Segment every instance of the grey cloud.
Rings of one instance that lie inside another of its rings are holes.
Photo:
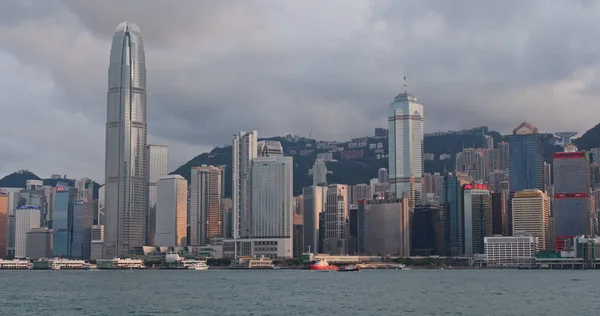
[[[44,94],[22,96],[20,102],[41,113],[59,113],[66,124],[50,124],[37,115],[30,116],[28,121],[39,120],[34,132],[41,133],[47,129],[66,134],[87,124],[88,128],[77,136],[77,147],[49,137],[31,137],[10,143],[14,151],[39,146],[52,153],[50,159],[32,158],[22,163],[34,171],[39,165],[43,173],[85,173],[89,167],[101,177],[106,101],[106,82],[110,39],[117,24],[124,20],[134,21],[141,27],[146,48],[148,75],[148,116],[150,139],[171,145],[172,167],[213,146],[229,143],[234,132],[256,128],[262,137],[286,133],[340,140],[372,133],[373,128],[386,125],[386,106],[402,88],[404,71],[409,75],[409,88],[425,106],[426,131],[459,129],[482,124],[506,133],[523,120],[531,121],[543,130],[574,129],[582,132],[597,123],[597,117],[565,111],[566,102],[584,113],[595,108],[594,92],[598,86],[600,44],[594,32],[600,27],[600,10],[594,2],[522,1],[358,1],[158,1],[86,1],[65,0],[61,1],[7,1],[0,5],[0,49],[20,65],[3,74],[8,78],[21,67],[30,67],[42,75],[19,75],[24,79],[53,86]],[[67,165],[63,162],[78,159],[59,153],[71,153],[75,157],[86,157],[89,162]],[[15,129],[26,121],[22,118],[0,121]],[[9,173],[16,163],[1,167],[0,172]],[[14,87],[9,95],[16,99],[20,88]],[[577,78],[582,88],[570,87]],[[0,103],[0,110],[6,111],[10,105]]]

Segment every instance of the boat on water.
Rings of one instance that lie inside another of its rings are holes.
[[[206,261],[198,261],[188,266],[187,269],[189,270],[204,271],[209,269],[209,267],[206,263]]]
[[[338,267],[334,265],[330,265],[325,259],[320,259],[315,262],[309,266],[310,270],[323,271],[338,271],[339,269]]]
[[[236,260],[233,260],[230,265],[230,269],[273,269],[273,263],[272,259],[268,258],[260,257],[262,258],[255,258],[243,257]]]
[[[399,264],[396,268],[398,270],[411,270],[411,268],[407,267],[403,264]]]
[[[50,265],[50,269],[53,270],[60,270],[61,268],[59,264],[53,263]]]
[[[282,268],[273,264],[272,267],[273,270],[279,270]]]
[[[356,272],[360,271],[360,266],[356,265],[348,265],[338,269],[337,271],[340,272]]]

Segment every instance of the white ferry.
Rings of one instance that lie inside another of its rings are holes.
[[[244,257],[232,261],[230,267],[232,269],[273,269],[273,263],[272,259],[262,257],[260,258],[254,258]]]
[[[206,263],[206,261],[196,261],[196,262],[189,264],[186,268],[189,270],[203,271],[209,269],[209,267]]]
[[[31,270],[33,266],[32,265],[28,260],[21,260],[17,259],[11,260],[6,260],[0,259],[0,269],[20,269]]]
[[[113,259],[101,259],[97,260],[96,264],[98,269],[144,269],[146,268],[142,259],[137,259],[125,258],[126,259],[119,258],[115,258]]]

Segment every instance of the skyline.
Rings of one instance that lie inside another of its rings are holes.
[[[44,177],[54,173],[102,179],[106,73],[111,35],[115,25],[123,21],[133,21],[144,30],[149,76],[148,122],[150,134],[148,143],[169,145],[171,154],[169,171],[215,146],[229,143],[231,134],[256,127],[264,137],[289,133],[321,139],[339,140],[370,134],[374,127],[385,127],[387,103],[401,91],[404,72],[409,76],[408,88],[428,109],[425,133],[483,125],[507,133],[522,121],[532,122],[542,131],[575,130],[581,133],[597,124],[598,120],[588,114],[596,100],[593,89],[597,84],[599,44],[588,35],[598,26],[599,6],[591,2],[533,4],[515,2],[514,6],[499,2],[483,5],[466,1],[453,5],[432,1],[397,4],[381,1],[373,4],[367,1],[318,3],[322,10],[315,16],[314,2],[271,3],[267,2],[185,3],[174,8],[158,2],[128,2],[115,11],[113,2],[48,1],[43,3],[9,2],[1,5],[6,22],[0,28],[0,68],[5,73],[3,110],[14,103],[20,104],[0,121],[8,129],[20,130],[19,134],[5,140],[0,148],[1,172],[8,174],[20,169],[29,169]],[[42,154],[32,154],[32,147]]]

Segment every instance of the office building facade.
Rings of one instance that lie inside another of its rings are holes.
[[[524,122],[513,130],[513,134],[509,136],[509,179],[511,192],[521,191],[527,189],[537,189],[545,191],[544,172],[544,146],[542,138],[536,127],[526,122]]]
[[[347,185],[334,184],[327,187],[326,200],[324,214],[324,226],[320,227],[324,232],[323,247],[323,253],[336,254],[347,254],[348,244],[348,235],[349,233],[347,227],[349,203],[349,189]]]
[[[22,258],[26,257],[27,239],[27,233],[33,229],[40,227],[41,217],[41,211],[40,207],[36,206],[21,206],[16,209],[15,214],[15,252],[14,254],[15,258]]]
[[[303,216],[303,235],[304,241],[303,243],[304,251],[309,252],[318,253],[322,251],[319,247],[319,233],[321,228],[319,219],[320,215],[325,209],[326,196],[327,192],[327,187],[323,186],[312,186],[310,187],[303,188],[304,205]]]
[[[407,197],[399,199],[377,199],[364,201],[364,208],[363,215],[358,217],[363,221],[359,225],[359,237],[363,240],[358,243],[362,246],[361,252],[366,255],[391,255],[403,257],[408,257],[410,253],[409,205]]]
[[[33,228],[28,232],[26,236],[26,255],[29,259],[36,260],[42,258],[51,258],[53,255],[53,248],[52,244],[53,240],[52,235],[52,230],[45,227],[39,228]]]
[[[464,233],[464,255],[470,257],[476,254],[484,254],[484,237],[490,237],[493,235],[492,210],[492,196],[487,185],[479,184],[466,184],[463,189]]]
[[[221,168],[213,166],[202,165],[204,166],[193,167],[191,173],[190,202],[190,243],[193,245],[201,245],[209,243],[211,238],[223,238],[223,214],[221,204],[222,201]],[[235,232],[235,218],[236,214],[234,210],[232,217],[233,228]],[[250,173],[246,176],[250,177]]]
[[[147,175],[148,179],[147,188],[147,194],[148,200],[146,218],[146,245],[154,245],[154,238],[156,230],[156,214],[157,192],[157,184],[160,179],[168,175],[168,147],[163,145],[155,145],[149,144],[146,149],[147,155]]]
[[[273,156],[261,157],[254,159],[251,170],[252,212],[252,223],[251,230],[253,238],[272,238],[288,240],[291,249],[292,238],[293,218],[292,199],[293,201],[293,161],[292,157],[285,157],[281,155],[271,155]]]
[[[411,238],[411,256],[430,256],[434,255],[443,256],[444,247],[443,214],[441,207],[434,205],[417,205],[414,209],[412,217],[410,230]]]
[[[594,233],[591,230],[592,216],[593,212],[592,207],[590,171],[590,167],[589,154],[585,152],[561,152],[553,154],[554,176],[554,185],[553,190],[554,196],[553,214],[555,225],[555,235],[571,238],[578,235]]]
[[[53,250],[54,256],[70,258],[72,254],[71,250],[73,233],[73,213],[76,199],[78,195],[77,189],[59,183],[54,189],[54,206],[52,222],[53,236]]]
[[[542,191],[535,188],[526,190],[515,192],[512,202],[512,221],[513,235],[524,233],[530,234],[538,239],[538,247],[542,250],[549,250],[550,225],[549,221],[550,209],[550,198]]]
[[[160,178],[157,183],[156,226],[156,231],[154,241],[157,246],[180,247],[187,246],[187,180],[179,175],[171,175]]]

